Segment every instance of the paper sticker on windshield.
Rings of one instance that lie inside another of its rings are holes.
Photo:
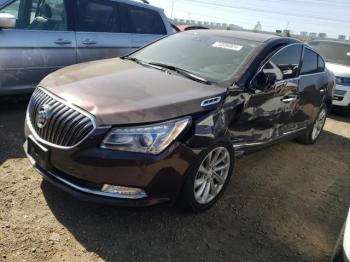
[[[213,45],[213,47],[215,47],[227,49],[236,51],[240,51],[243,47],[243,46],[230,43],[222,42],[215,42]]]

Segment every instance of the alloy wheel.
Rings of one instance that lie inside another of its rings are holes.
[[[208,153],[202,162],[197,172],[194,182],[194,195],[197,202],[201,204],[206,204],[213,200],[221,191],[224,186],[229,173],[231,163],[230,154],[227,148],[223,147],[217,147]]]
[[[317,139],[321,132],[325,123],[326,119],[326,114],[327,116],[326,109],[323,108],[319,114],[317,119],[316,120],[313,127],[312,134],[312,139],[315,140]]]

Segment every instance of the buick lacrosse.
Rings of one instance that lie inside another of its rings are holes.
[[[114,205],[146,206],[167,202],[180,202],[187,210],[198,211],[209,208],[220,198],[234,173],[235,158],[280,141],[295,138],[305,144],[314,144],[321,133],[332,98],[332,90],[335,84],[334,76],[326,69],[324,59],[308,46],[294,39],[254,33],[228,31],[194,30],[166,37],[123,57],[75,65],[62,69],[46,77],[35,90],[28,107],[25,128],[26,140],[24,147],[30,161],[45,179],[67,192],[82,200]]]

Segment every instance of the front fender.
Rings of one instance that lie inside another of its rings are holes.
[[[199,118],[194,120],[194,134],[191,139],[187,142],[188,146],[194,149],[199,149],[199,150],[207,148],[214,144],[222,141],[231,143],[232,139],[231,134],[230,136],[229,128],[232,124],[239,116],[241,112],[244,105],[244,100],[243,96],[231,96],[228,98],[226,98],[224,102],[216,109],[206,113],[206,114]]]

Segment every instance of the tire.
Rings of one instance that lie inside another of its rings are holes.
[[[344,237],[345,227],[346,223],[344,223],[342,227],[341,232],[339,235],[335,246],[331,257],[331,262],[342,262],[344,261],[343,256],[343,245]]]
[[[306,145],[310,145],[315,144],[319,137],[322,132],[326,120],[327,114],[327,108],[326,106],[322,106],[315,120],[312,125],[310,125],[305,133],[301,136],[296,139],[299,142]],[[315,133],[314,133],[317,127],[319,128],[316,135]],[[318,122],[321,121],[323,122]]]
[[[198,158],[189,170],[180,196],[180,204],[185,209],[192,212],[198,212],[206,210],[215,204],[224,192],[229,182],[233,172],[234,166],[234,151],[232,146],[227,143],[219,143],[201,152]],[[211,162],[210,159],[210,153],[211,155]],[[214,164],[216,161],[217,165]]]

